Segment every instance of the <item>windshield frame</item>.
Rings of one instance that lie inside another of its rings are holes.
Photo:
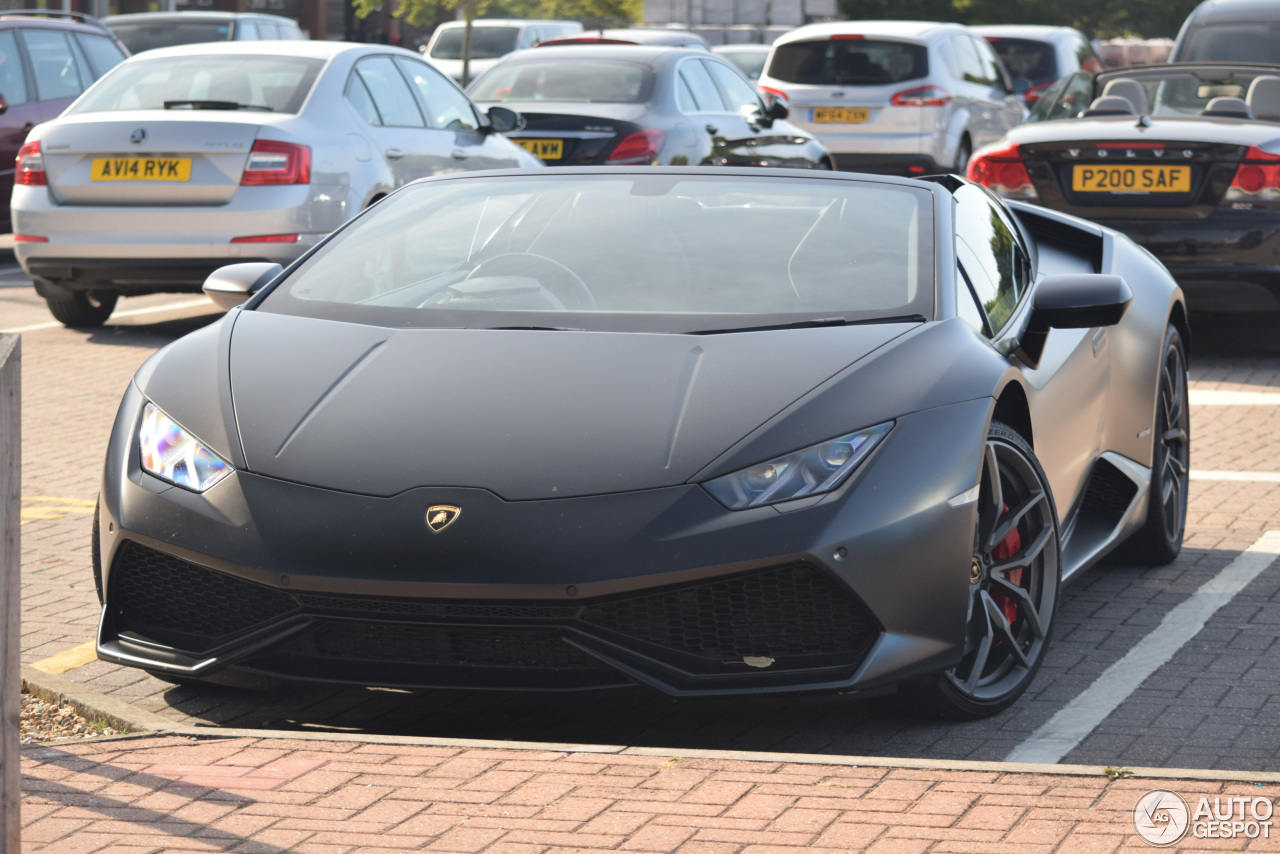
[[[938,292],[940,272],[939,229],[945,226],[940,195],[947,195],[940,187],[904,179],[866,175],[852,176],[809,174],[779,169],[650,167],[642,170],[618,168],[567,167],[555,170],[556,175],[609,178],[667,175],[675,179],[783,179],[789,181],[847,181],[855,184],[887,186],[920,195],[916,300],[903,313],[889,314],[884,310],[862,311],[811,311],[757,313],[613,312],[522,310],[514,311],[433,309],[429,311],[302,299],[289,294],[287,283],[323,257],[328,247],[375,212],[372,206],[354,217],[297,260],[244,303],[247,310],[388,328],[456,330],[471,329],[522,329],[663,334],[709,334],[781,328],[903,322],[920,323],[936,319],[941,308]],[[429,177],[409,184],[382,200],[377,208],[398,196],[442,182],[507,180],[514,178],[548,180],[545,170],[510,169]],[[596,321],[584,326],[583,320]]]

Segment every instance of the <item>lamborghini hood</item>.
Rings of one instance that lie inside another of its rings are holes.
[[[235,418],[250,472],[331,489],[384,496],[421,486],[480,487],[509,500],[558,498],[656,488],[684,483],[757,427],[827,379],[918,324],[885,324],[703,335],[516,330],[392,329],[248,311],[236,318],[230,345],[230,379]]]

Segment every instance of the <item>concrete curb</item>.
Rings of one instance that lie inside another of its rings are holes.
[[[956,771],[1086,777],[1119,776],[1126,778],[1255,783],[1280,783],[1280,772],[1263,772],[1202,769],[1140,767],[1113,769],[1102,766],[904,758],[646,747],[405,736],[352,733],[249,729],[183,725],[87,687],[24,665],[21,670],[24,690],[47,701],[71,705],[81,715],[90,719],[102,719],[128,734],[111,740],[129,740],[148,735],[178,736],[202,739],[246,738],[485,749],[516,750],[685,758],[880,768],[928,771]],[[23,747],[37,748],[48,745],[34,744]]]

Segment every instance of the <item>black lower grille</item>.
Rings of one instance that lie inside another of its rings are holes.
[[[1095,465],[1087,484],[1080,512],[1111,527],[1119,523],[1139,489],[1131,480],[1112,464],[1104,460],[1099,460]]]
[[[202,652],[291,614],[311,617],[312,626],[266,653],[275,659],[305,660],[317,672],[324,670],[318,662],[411,663],[426,667],[469,668],[595,669],[598,660],[564,641],[563,637],[597,638],[689,673],[744,672],[746,657],[774,659],[769,671],[852,665],[861,660],[879,632],[879,625],[861,601],[833,577],[807,564],[799,563],[609,598],[570,603],[562,601],[445,601],[285,592],[193,564],[130,541],[121,547],[112,570],[108,600],[119,632],[129,632],[191,652]]]
[[[129,540],[122,546],[115,559],[111,573],[109,599],[120,631],[131,631],[161,642],[174,644],[193,651],[208,649],[219,639],[231,637],[295,611],[299,605],[292,596],[269,587],[205,568]]]
[[[739,660],[748,656],[765,656],[778,659],[800,656],[829,656],[852,655],[862,650],[876,629],[870,614],[857,600],[825,574],[803,563],[769,570],[716,580],[586,607],[580,617],[587,624],[666,649],[713,660]]]

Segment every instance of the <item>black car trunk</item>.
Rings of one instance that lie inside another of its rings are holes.
[[[1020,152],[1042,204],[1090,219],[1202,219],[1208,217],[1220,204],[1248,147],[1234,144],[1176,141],[1145,140],[1141,141],[1097,141],[1043,142],[1020,145]]]
[[[641,127],[633,122],[604,116],[593,116],[548,112],[521,112],[527,123],[521,130],[512,132],[509,137],[515,142],[541,158],[548,165],[589,165],[603,163],[617,143]]]

